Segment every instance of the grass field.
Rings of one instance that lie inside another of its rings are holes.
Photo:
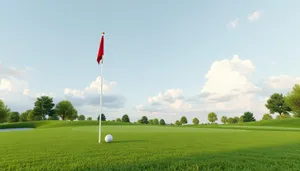
[[[125,125],[118,125],[108,124],[103,126],[103,134],[111,133],[114,137],[114,142],[110,144],[105,143],[101,144],[97,143],[98,138],[96,122],[88,122],[88,121],[73,123],[67,122],[53,121],[51,122],[43,122],[31,123],[38,129],[25,131],[7,132],[0,132],[0,170],[10,170],[12,171],[23,170],[33,171],[38,170],[76,170],[80,171],[97,170],[233,170],[247,170],[251,171],[260,170],[299,170],[300,166],[300,131],[291,131],[284,127],[278,132],[279,128],[267,130],[260,128],[264,125],[251,125],[253,129],[244,129],[240,126],[230,128],[225,126],[217,128],[201,127],[184,127]],[[294,119],[289,122],[296,122]],[[250,127],[247,123],[245,127]]]

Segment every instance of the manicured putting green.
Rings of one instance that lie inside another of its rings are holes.
[[[0,170],[9,170],[13,171],[22,170],[26,170],[30,171],[41,170],[51,171],[56,170],[77,170],[81,171],[96,170],[212,170],[252,170],[298,170],[300,167],[300,132],[292,131],[273,131],[207,128],[181,127],[149,126],[127,125],[114,125],[110,126],[103,126],[103,138],[108,133],[114,135],[114,141],[109,144],[104,142],[98,145],[97,126],[56,127],[50,128],[38,128],[34,130],[11,132],[0,132]]]

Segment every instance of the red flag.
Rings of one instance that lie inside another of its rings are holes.
[[[103,64],[103,60],[102,60],[104,53],[104,36],[103,34],[100,42],[99,50],[98,51],[97,60],[98,64],[100,64],[100,60],[101,62],[101,59]]]

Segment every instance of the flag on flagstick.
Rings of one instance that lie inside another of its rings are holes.
[[[97,61],[99,65],[101,60],[101,85],[100,92],[101,90],[100,97],[100,106],[99,123],[99,133],[98,142],[101,143],[101,122],[102,118],[101,120],[102,108],[102,97],[103,81],[103,65],[104,49],[104,33],[103,31],[102,35],[99,48],[97,57]]]
[[[102,34],[102,38],[101,39],[99,48],[98,52],[97,59],[98,64],[100,64],[101,59],[102,60],[102,64],[103,62],[102,58],[103,60],[104,51],[104,31]]]

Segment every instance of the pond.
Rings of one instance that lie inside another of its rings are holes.
[[[0,129],[0,132],[8,132],[17,131],[21,131],[32,130],[35,128],[9,128],[5,129]]]

